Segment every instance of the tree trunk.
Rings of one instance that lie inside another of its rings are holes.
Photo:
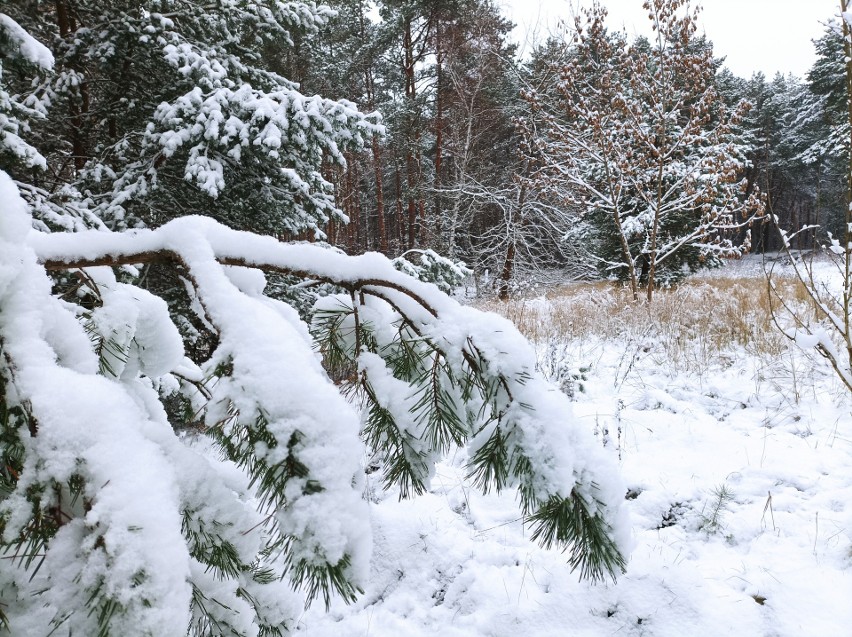
[[[627,238],[622,227],[620,213],[617,209],[613,211],[612,216],[619,238],[622,254],[628,269],[628,273],[630,281],[633,301],[638,301],[639,297],[638,290],[638,283],[634,260],[632,256]]]
[[[371,144],[376,195],[376,225],[379,252],[388,256],[388,240],[384,206],[383,172],[381,146],[378,136],[373,135]],[[364,71],[364,81],[368,108],[371,110],[375,108],[375,88],[373,72],[375,61],[371,58]],[[359,15],[361,35],[362,40],[366,41],[366,28],[363,4],[359,2]]]
[[[396,217],[397,229],[396,238],[398,245],[399,252],[403,252],[405,243],[405,223],[403,213],[402,190],[402,178],[399,164],[397,162],[395,173],[396,197]]]
[[[441,210],[442,196],[440,192],[441,187],[443,132],[443,64],[444,54],[442,47],[440,17],[436,21],[436,102],[435,141],[436,147],[435,152],[434,199],[434,209],[435,235],[440,241],[441,231]]]
[[[373,136],[372,146],[374,173],[376,188],[376,201],[377,229],[379,245],[379,251],[383,254],[388,255],[388,239],[385,216],[384,207],[383,176],[382,172],[381,149],[377,136]]]
[[[415,123],[412,118],[416,93],[413,43],[411,25],[411,20],[406,18],[404,26],[404,35],[403,40],[404,56],[405,94],[410,106],[407,125],[406,171],[407,175],[407,211],[408,233],[406,249],[410,249],[416,246],[417,212],[417,206],[414,197],[416,186],[416,175],[414,149],[416,137],[414,130]]]
[[[522,224],[523,211],[526,203],[527,185],[525,178],[529,175],[531,168],[531,163],[527,162],[523,173],[523,177],[520,181],[517,199],[515,209],[510,214],[507,230],[508,238],[508,244],[500,279],[500,283],[498,297],[502,300],[508,300],[509,294],[509,286],[514,272],[517,246],[515,236],[514,224],[516,217]]]
[[[69,111],[71,127],[71,137],[72,153],[74,166],[77,171],[81,170],[85,165],[87,158],[84,140],[84,133],[83,118],[89,107],[89,92],[87,83],[84,81],[79,85],[81,104],[77,103],[73,97],[69,99]],[[68,40],[76,30],[76,22],[69,12],[67,0],[56,0],[57,19],[60,35],[64,39]]]
[[[510,239],[508,245],[500,278],[498,298],[505,301],[509,299],[509,285],[513,274],[516,251],[516,244],[514,239]]]

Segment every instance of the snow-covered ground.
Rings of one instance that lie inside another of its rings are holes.
[[[577,581],[560,552],[542,550],[528,539],[512,494],[482,496],[465,479],[461,451],[440,466],[428,495],[402,503],[372,480],[374,545],[370,586],[352,607],[336,602],[327,614],[319,604],[301,617],[298,633],[313,636],[492,636],[496,637],[637,635],[707,637],[726,635],[774,637],[832,637],[852,634],[852,400],[823,362],[790,346],[776,353],[747,352],[745,348],[730,348],[721,356],[696,355],[696,364],[672,365],[655,339],[586,337],[554,344],[552,340],[538,344],[543,364],[573,370],[574,417],[594,431],[619,460],[627,485],[635,544],[627,572],[614,583],[595,586]],[[694,339],[683,347],[699,347]]]

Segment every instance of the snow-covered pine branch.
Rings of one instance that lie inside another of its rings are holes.
[[[0,530],[5,560],[0,576],[0,617],[15,634],[44,634],[59,626],[63,632],[112,635],[285,634],[294,627],[302,599],[337,594],[350,601],[364,585],[370,553],[369,510],[361,495],[363,444],[383,462],[386,486],[405,496],[426,490],[437,459],[452,446],[467,448],[469,476],[484,490],[517,487],[521,510],[538,542],[569,551],[569,564],[593,581],[618,574],[624,567],[630,541],[623,506],[624,489],[612,460],[571,417],[570,401],[536,374],[533,350],[508,321],[458,304],[431,285],[410,278],[376,253],[353,258],[310,244],[291,244],[227,228],[205,217],[181,218],[153,231],[49,233],[32,230],[29,215],[11,180],[0,173],[0,260],[0,377],[3,387],[0,443]],[[111,266],[164,263],[179,270],[217,341],[213,353],[198,365],[187,359],[165,302],[142,289],[118,281]],[[340,293],[318,299],[308,326],[290,306],[265,296],[263,269],[334,284]],[[197,435],[176,435],[162,401],[178,392],[188,404],[183,423],[211,434],[212,443]],[[55,297],[46,271],[77,271],[81,282],[75,295]],[[207,449],[211,445],[223,456],[218,462]]]
[[[4,13],[0,13],[0,49],[3,53],[0,57],[0,158],[7,154],[28,168],[46,169],[46,160],[33,146],[22,138],[22,134],[29,132],[29,121],[45,117],[45,110],[41,102],[35,95],[25,96],[10,94],[5,87],[4,70],[11,71],[18,65],[32,66],[42,72],[51,71],[53,64],[53,57],[50,51],[28,33],[14,20]]]
[[[0,85],[0,149],[12,147],[24,164],[51,168],[37,184],[52,195],[50,199],[26,197],[45,226],[66,228],[67,214],[86,209],[113,229],[159,225],[178,215],[201,212],[237,227],[273,234],[310,233],[320,237],[330,219],[346,220],[334,203],[333,176],[345,163],[344,152],[356,150],[383,130],[378,115],[360,113],[352,102],[305,94],[282,74],[290,65],[284,61],[304,38],[315,36],[335,12],[314,2],[257,0],[205,3],[177,0],[146,3],[62,0],[34,14],[14,5],[10,10],[18,23],[6,17],[0,25],[0,51],[40,51],[38,61],[46,65],[51,54],[26,33],[52,45],[56,69],[33,89],[27,88],[30,78],[16,73],[12,92],[26,92],[27,113],[17,103],[11,117]],[[26,171],[7,169],[19,182],[30,179]],[[30,147],[18,138],[31,127]],[[7,45],[4,32],[18,39]]]

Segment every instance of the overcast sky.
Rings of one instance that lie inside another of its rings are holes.
[[[762,71],[770,78],[778,71],[804,76],[814,61],[814,51],[811,40],[823,33],[822,23],[838,12],[839,0],[704,0],[701,20],[708,38],[714,43],[714,50],[717,56],[726,56],[726,64],[737,76],[750,77],[754,71]],[[571,16],[571,8],[583,4],[589,5],[591,0],[500,0],[507,9],[511,18],[517,23],[516,38],[522,42],[526,34],[545,36],[548,28],[553,28],[558,18]],[[628,34],[650,34],[650,22],[642,8],[642,0],[601,0],[608,7],[611,28],[625,28]]]

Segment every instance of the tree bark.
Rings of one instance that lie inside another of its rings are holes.
[[[435,142],[436,146],[435,150],[434,201],[434,212],[435,232],[437,237],[441,237],[441,208],[442,198],[440,194],[442,171],[443,121],[444,117],[443,108],[443,67],[444,53],[442,47],[442,36],[440,16],[436,20],[436,99]]]
[[[510,239],[507,249],[503,267],[501,274],[498,296],[499,300],[508,300],[509,296],[509,286],[514,269],[516,250],[516,243],[514,239]]]
[[[89,91],[87,83],[83,80],[79,87],[81,104],[77,103],[72,96],[69,100],[69,111],[71,126],[71,142],[74,167],[78,171],[84,167],[87,159],[87,155],[85,147],[83,118],[89,107]],[[60,35],[64,39],[69,39],[76,30],[76,22],[70,13],[67,0],[56,0],[57,19]]]
[[[408,226],[407,249],[415,248],[417,237],[417,207],[414,195],[416,187],[416,177],[414,148],[416,136],[412,119],[416,91],[413,44],[410,18],[406,18],[404,26],[404,37],[403,41],[404,53],[405,94],[410,106],[408,121],[406,160],[407,182],[407,216]]]
[[[381,147],[377,136],[374,136],[372,142],[373,165],[374,169],[374,176],[376,187],[376,203],[377,227],[379,250],[382,254],[388,255],[389,249],[384,207],[383,177],[381,151]]]

